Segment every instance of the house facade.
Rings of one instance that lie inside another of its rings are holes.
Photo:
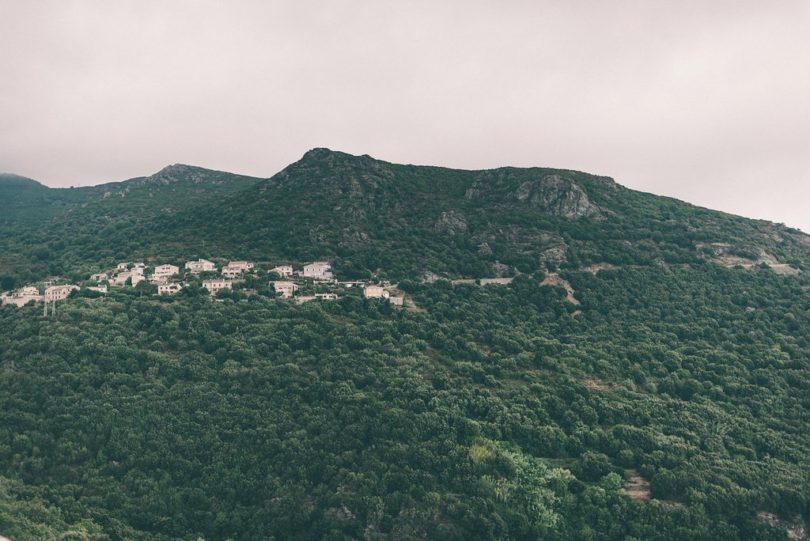
[[[171,295],[175,294],[181,290],[183,286],[178,283],[171,283],[165,284],[158,285],[158,295]]]
[[[213,262],[203,259],[199,259],[195,261],[189,261],[185,263],[185,269],[195,274],[202,272],[216,272],[216,266]]]
[[[293,275],[293,267],[290,265],[280,265],[270,269],[269,273],[270,272],[275,273],[281,277],[289,277]]]
[[[109,275],[105,272],[104,272],[93,274],[90,277],[90,281],[101,282],[109,279]]]
[[[363,293],[364,298],[368,299],[373,298],[379,298],[388,299],[390,295],[383,287],[376,285],[369,285],[364,288]]]
[[[321,261],[317,261],[303,266],[303,277],[310,278],[317,280],[329,280],[333,278],[331,270],[331,265],[327,262]]]
[[[152,275],[152,279],[156,281],[164,281],[173,276],[179,274],[180,270],[178,266],[167,264],[156,266]]]
[[[289,298],[293,296],[298,289],[297,285],[290,281],[271,281],[270,284],[275,288],[273,289],[283,297],[281,298]]]
[[[252,262],[242,261],[230,261],[226,266],[222,268],[221,274],[228,278],[234,279],[241,276],[245,272],[255,267]]]
[[[53,302],[66,299],[72,291],[80,289],[79,287],[74,285],[57,285],[46,288],[44,295],[45,302]]]
[[[31,286],[26,286],[10,294],[3,294],[0,298],[0,303],[4,305],[8,304],[20,307],[24,306],[32,301],[37,302],[42,301],[44,297],[40,294],[38,288]]]
[[[203,287],[208,290],[210,294],[214,294],[223,289],[231,289],[232,285],[231,281],[223,279],[214,279],[210,280],[203,280]]]

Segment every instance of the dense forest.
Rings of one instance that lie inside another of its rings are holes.
[[[54,272],[82,276],[100,264],[127,256],[163,254],[282,258],[330,257],[340,275],[395,279],[413,304],[405,308],[351,294],[333,302],[294,304],[264,294],[226,293],[214,299],[193,287],[170,299],[145,295],[137,288],[116,290],[105,296],[76,293],[47,318],[38,305],[0,307],[0,534],[16,541],[47,539],[129,540],[404,539],[759,540],[801,538],[810,513],[810,282],[801,271],[808,260],[805,235],[778,225],[738,218],[631,191],[599,176],[540,169],[474,172],[404,166],[317,150],[270,180],[249,179],[226,195],[206,176],[196,184],[199,197],[175,201],[172,212],[130,209],[131,215],[104,226],[87,220],[127,213],[107,209],[109,197],[65,206],[37,227],[11,217],[1,224],[6,253],[0,263],[6,284],[18,285]],[[423,278],[426,270],[445,277],[515,275],[510,285],[459,284]],[[147,183],[152,199],[164,197],[173,182]],[[571,286],[574,296],[544,280],[551,272]],[[54,241],[60,227],[77,238]],[[49,256],[25,267],[39,248]],[[303,188],[321,184],[321,198]],[[93,241],[83,222],[97,224]]]

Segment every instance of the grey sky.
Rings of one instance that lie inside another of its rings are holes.
[[[611,176],[625,185],[744,215],[770,219],[810,230],[810,5],[807,0],[535,1],[389,1],[385,0],[261,1],[0,1],[0,170],[26,175],[52,186],[93,184],[151,173],[170,163],[179,162],[268,177],[312,147],[321,146],[398,162],[480,169],[504,165],[565,167]]]

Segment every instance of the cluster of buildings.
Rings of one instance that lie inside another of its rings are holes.
[[[134,287],[145,280],[157,286],[157,295],[174,295],[188,285],[188,281],[181,281],[181,276],[190,277],[205,273],[220,273],[218,277],[203,277],[202,285],[212,296],[224,289],[231,289],[234,282],[242,278],[248,273],[256,273],[255,263],[247,261],[231,261],[219,270],[214,262],[203,259],[186,262],[182,274],[180,267],[170,264],[160,264],[151,269],[143,262],[121,262],[114,269],[90,275],[90,281],[96,285],[86,285],[86,289],[104,293],[108,293],[108,287]],[[330,263],[324,261],[316,261],[305,265],[298,271],[291,265],[278,265],[267,272],[281,278],[269,282],[277,294],[286,299],[294,299],[297,304],[313,300],[329,301],[338,299],[338,295],[331,291],[316,293],[309,295],[297,295],[302,281],[329,282],[344,287],[363,287],[363,296],[367,299],[382,299],[399,306],[404,305],[404,297],[394,296],[382,285],[368,285],[363,282],[339,282],[334,279]],[[30,285],[14,291],[0,295],[0,304],[11,304],[21,307],[32,301],[54,302],[66,299],[72,291],[81,289],[77,284],[56,284],[51,281],[45,283],[44,292],[40,293],[40,288]]]

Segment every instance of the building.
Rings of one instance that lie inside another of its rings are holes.
[[[223,279],[214,279],[210,280],[203,280],[203,287],[208,290],[211,295],[215,294],[219,291],[223,289],[231,289],[232,285],[231,281]]]
[[[224,267],[221,272],[223,276],[233,279],[241,276],[245,272],[253,268],[254,268],[254,264],[250,262],[244,261],[231,261]]]
[[[144,270],[146,268],[146,264],[143,262],[136,262],[133,264],[133,268],[136,269],[140,269]]]
[[[317,280],[329,280],[333,278],[331,270],[331,265],[327,262],[317,261],[303,266],[303,277],[310,278]]]
[[[97,286],[93,286],[87,287],[88,290],[106,294],[108,292],[108,288],[107,285],[101,285]]]
[[[273,289],[283,297],[281,298],[289,298],[293,296],[298,289],[297,285],[290,281],[271,281],[270,284],[275,288]]]
[[[254,263],[246,261],[230,261],[226,267],[233,269],[237,269],[243,272],[254,268]]]
[[[167,264],[156,266],[150,280],[156,282],[165,282],[169,278],[175,275],[179,274],[180,270],[178,266]]]
[[[364,298],[368,299],[373,298],[377,298],[388,299],[390,295],[383,287],[376,285],[369,285],[364,288],[363,292]]]
[[[26,286],[10,294],[4,293],[0,298],[0,304],[7,305],[14,305],[18,307],[24,306],[32,301],[37,302],[42,301],[44,297],[39,292],[37,288],[32,286]]]
[[[338,298],[337,294],[333,293],[318,293],[314,295],[317,300],[322,300],[326,301],[333,300],[337,300]]]
[[[128,270],[129,266],[129,263],[127,262],[122,262],[117,265],[117,270],[121,271],[125,271]]]
[[[194,274],[202,272],[216,272],[216,266],[213,262],[203,259],[199,259],[196,261],[189,261],[185,263],[185,269],[189,271]]]
[[[141,270],[140,274],[136,269],[132,269],[134,270],[119,273],[111,280],[111,284],[116,286],[123,287],[127,285],[127,281],[130,281],[132,287],[136,286],[137,284],[141,282],[145,279]]]
[[[281,265],[271,268],[269,272],[274,273],[282,277],[289,277],[293,275],[293,267],[290,265]]]
[[[53,302],[66,299],[72,291],[80,289],[79,287],[74,285],[57,285],[46,288],[44,298],[46,302]]]
[[[105,281],[109,279],[109,275],[105,272],[101,272],[103,273],[98,273],[90,275],[90,279],[91,281],[100,282]]]
[[[132,273],[128,271],[120,272],[111,279],[110,282],[113,285],[118,286],[122,286],[126,285],[127,280],[132,277]]]
[[[162,284],[158,285],[158,295],[171,295],[175,294],[180,291],[184,287],[178,283],[169,283],[167,284]]]
[[[404,306],[404,297],[402,296],[390,296],[388,300],[392,305],[399,306]]]

